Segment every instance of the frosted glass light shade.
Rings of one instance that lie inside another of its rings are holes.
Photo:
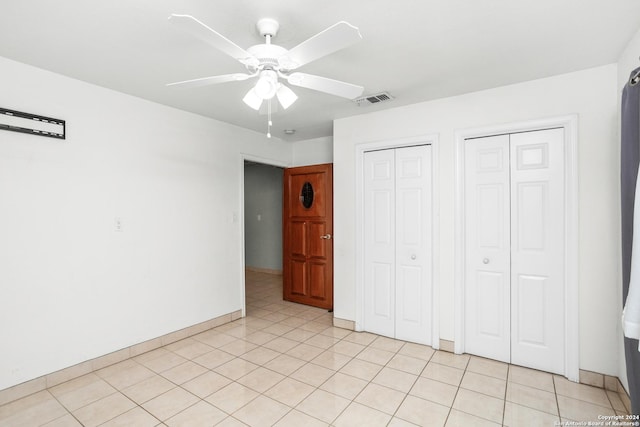
[[[256,95],[263,99],[270,99],[274,97],[278,88],[277,74],[274,71],[270,70],[265,70],[260,73],[259,79],[254,87]]]
[[[247,92],[247,93],[243,99],[243,102],[253,109],[255,110],[259,110],[263,100],[256,92],[255,87],[251,89]]]
[[[278,100],[284,109],[286,109],[294,103],[298,98],[296,94],[289,88],[283,84],[279,84],[279,87],[276,93]]]

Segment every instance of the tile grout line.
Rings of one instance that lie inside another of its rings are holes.
[[[182,388],[182,384],[178,384],[166,377],[161,374],[175,367],[172,367],[160,372],[156,372],[145,366],[141,364],[141,365],[150,370],[156,375],[157,375],[168,381],[175,386],[173,388],[166,391],[165,392],[153,397],[142,403],[134,402],[139,407],[154,418],[158,420],[163,424],[168,420],[187,410],[188,409],[204,400],[198,396],[183,387]],[[191,405],[184,408],[175,414],[174,414],[165,420],[161,420],[156,416],[144,408],[143,404],[146,403],[175,389],[175,388],[179,388],[192,395],[199,399]],[[146,379],[129,386],[130,387],[137,385],[146,380]],[[175,366],[176,367],[186,363],[191,360],[189,359],[184,362],[180,364]],[[176,353],[171,350],[167,350],[169,351],[182,357],[182,356]],[[124,389],[120,392],[124,395]],[[133,401],[134,400],[125,395],[128,398]],[[205,373],[200,375],[204,375]]]
[[[417,382],[422,376],[422,374],[428,365],[436,352],[434,351],[426,362],[425,365],[417,376],[414,382],[409,390],[405,394],[401,402],[396,409],[396,410],[392,416],[391,420],[386,424],[389,425],[395,417],[400,408],[410,394],[411,391]],[[451,411],[451,406],[445,419],[444,425],[446,425],[449,415]],[[408,343],[406,341],[403,347]],[[403,418],[397,417],[399,418],[404,420]],[[411,422],[406,420],[404,421]],[[437,402],[432,402],[435,403]]]
[[[51,421],[59,420],[67,415],[69,415],[73,418],[81,425],[83,424],[80,421],[71,410],[67,408],[67,406],[62,403],[55,394],[54,394],[47,388],[48,389],[44,389],[61,405],[61,407],[65,409],[66,413],[66,414],[62,415],[54,420]]]
[[[372,408],[369,406],[365,404],[358,402],[356,402],[357,397],[361,395],[363,391],[367,388],[368,385],[373,384],[373,380],[377,377],[384,367],[387,367],[388,363],[388,361],[377,374],[370,380],[369,381],[366,386],[364,386],[361,391],[357,393],[351,401],[353,403],[357,403],[375,410],[377,410],[376,408]],[[398,406],[395,410],[393,414],[390,414],[391,418],[387,425],[391,422],[395,416],[395,415],[408,395],[409,392],[407,392]],[[358,354],[360,354],[368,348],[369,348],[372,343],[377,339],[374,339],[369,345],[365,346],[362,350],[352,357],[352,360],[356,358]],[[404,347],[404,343],[403,346],[394,353],[394,356],[397,355],[399,350],[403,347]],[[388,413],[381,411],[379,411],[386,415],[390,415]],[[416,380],[417,382],[417,377],[414,383],[414,385]],[[390,360],[394,359],[392,357]],[[378,385],[380,384],[375,384]],[[413,388],[413,383],[412,386]]]
[[[558,397],[559,395],[557,391],[556,381],[556,377],[552,374],[552,382],[554,390],[554,394],[557,407],[559,421],[560,421],[562,424],[563,420],[562,414],[560,410]]]
[[[263,365],[270,362],[273,358],[268,361],[264,364],[258,365],[258,368],[254,369],[241,377],[235,380],[231,378],[227,377],[224,377],[229,379],[233,382],[240,384],[242,386],[247,387],[237,381],[249,375],[256,370],[261,367],[277,374],[282,375],[282,374],[276,371],[270,369]],[[283,376],[283,378],[276,383],[274,384],[270,387],[264,392],[258,392],[260,396],[263,396],[271,400],[275,400],[270,397],[265,395],[265,392],[271,389],[285,380],[286,379],[291,377],[289,376]],[[306,340],[301,342],[299,341],[295,341],[298,343],[294,348],[304,343],[310,339],[318,335],[322,335],[322,332],[324,332],[324,330],[329,329],[331,326],[326,327],[323,331],[317,332],[313,332],[313,335]],[[256,345],[256,348],[264,348],[268,350],[275,351],[263,345],[281,337],[285,334],[280,335],[274,334],[273,335],[277,337],[260,345]],[[324,314],[321,314],[311,319],[307,319],[301,318],[302,319],[308,321],[296,327],[295,326],[292,330],[298,329],[299,328],[303,325],[308,323],[313,322],[318,318],[322,316]],[[286,406],[290,409],[278,419],[278,421],[284,418],[285,417],[294,410],[295,410],[295,407],[292,407],[286,404],[283,405]],[[228,415],[233,417],[233,414],[240,410],[251,403],[251,402],[255,401],[256,397],[248,402],[243,406],[237,409],[232,413]],[[241,358],[242,360],[246,360],[247,362],[252,363],[254,363],[246,359],[242,359],[242,355],[243,355],[249,352],[246,352],[239,355],[235,355],[230,353],[226,353],[237,358]],[[246,340],[246,335],[242,337],[238,337],[234,335],[227,334],[225,335],[231,336],[239,340]],[[317,347],[315,348],[320,348],[324,352],[328,351],[329,348],[323,348]],[[256,330],[256,332],[268,328],[269,326],[261,328],[260,328]],[[306,362],[304,366],[312,362],[315,358],[309,361],[304,361]],[[278,324],[282,322],[283,321],[275,322],[271,321],[272,324]],[[320,389],[320,388],[324,383],[324,382],[317,387],[316,386],[316,390]],[[338,341],[332,345],[332,346],[336,344],[342,340],[341,338],[338,338]],[[287,316],[289,317],[287,318],[292,317],[300,318],[300,317],[293,315]],[[210,396],[214,394],[215,394],[215,392],[208,395]],[[272,313],[277,313],[277,311],[273,311]],[[217,348],[220,350],[224,352],[221,348]],[[282,404],[284,402],[281,402],[275,401]],[[280,353],[280,355],[286,354],[284,353]],[[257,392],[257,390],[252,389],[252,390]],[[221,332],[225,334],[226,331]],[[279,357],[277,355],[274,359]],[[289,325],[284,324],[288,327]],[[254,348],[253,350],[249,350],[251,351],[255,350]],[[224,411],[222,411],[226,413],[228,412]],[[281,320],[285,320],[287,319],[283,319]],[[328,335],[324,335],[322,336],[326,336]],[[315,366],[319,366],[321,365],[317,365]],[[331,376],[335,375],[335,373]],[[327,378],[327,380],[325,382],[329,380]],[[298,370],[294,371],[295,372]]]
[[[507,396],[509,384],[509,378],[511,369],[511,365],[507,363],[507,371],[505,383],[505,389],[503,403],[503,410],[502,421],[501,425],[504,427],[505,425],[506,408],[507,402]]]
[[[341,342],[350,334],[348,334],[341,338],[340,338],[328,348],[322,348],[323,352],[319,354],[315,357],[290,374],[280,381],[281,382],[285,380],[286,378],[290,378],[290,375],[296,372],[303,367],[310,363],[314,364],[311,362],[321,355],[340,342]],[[316,391],[321,390],[330,393],[330,392],[321,389],[321,387],[325,384],[339,372],[339,370],[336,370],[332,375],[316,387],[315,386],[315,390],[310,393],[309,396],[315,392]],[[354,400],[352,399],[348,405],[337,415],[329,425],[333,425],[333,424],[349,406]],[[333,327],[334,326],[329,326],[324,330],[310,337],[306,340],[303,342],[301,342],[297,345],[299,345],[306,342],[312,338],[318,335],[322,335],[322,332],[326,331],[328,329]],[[287,414],[292,412],[297,409],[295,408],[297,407],[292,407],[287,413],[280,418],[281,421]],[[311,415],[304,412],[298,410],[298,412],[300,412],[304,414],[320,421],[325,422]],[[361,349],[357,354],[353,356],[350,356],[352,361],[358,353],[359,354],[365,349]],[[296,405],[296,406],[300,405],[306,398],[302,400]],[[318,366],[325,368],[326,367],[319,365],[315,365]],[[276,386],[274,385],[273,387],[269,388],[269,390],[274,387]],[[334,336],[330,337],[333,338],[337,338]],[[316,319],[321,316],[323,316],[321,315],[317,317],[316,318]],[[299,328],[294,328],[293,330],[300,328],[298,327]],[[338,397],[342,397],[340,396],[336,395]],[[311,345],[313,344],[309,344],[307,345]],[[284,318],[283,321],[285,320]]]
[[[349,404],[334,418],[333,422],[335,422],[347,409],[351,403],[358,403],[356,401],[357,397],[361,394],[368,385],[373,384],[380,385],[373,382],[373,381],[385,367],[392,368],[388,366],[390,360],[398,354],[401,349],[407,343],[404,343],[399,349],[393,352],[393,355],[385,365],[380,365],[382,367],[378,373],[370,380],[366,383],[368,384],[362,388],[362,390],[351,399]],[[398,406],[394,412],[394,414],[390,414],[383,412],[386,415],[391,415],[392,420],[402,403],[406,398],[409,394],[410,390],[420,377],[420,376],[435,353],[433,353],[421,371],[416,377],[410,389],[405,394],[402,401]],[[376,338],[371,341],[359,351],[353,355],[346,355],[350,357],[350,361],[357,359],[358,355],[365,351],[367,348],[377,349],[377,347],[372,347],[372,344],[378,339]],[[340,342],[345,340],[348,335],[346,335],[328,348],[323,348],[323,353],[330,350],[333,347]],[[334,374],[317,387],[316,386],[316,390],[320,390],[322,386],[338,373],[340,370],[339,368]],[[307,362],[313,364],[313,360],[314,360],[321,355],[319,355]],[[367,404],[361,404],[364,406],[370,408]],[[356,344],[359,344],[351,341],[346,341]],[[347,365],[350,362],[347,362],[343,367]],[[357,360],[367,361],[363,359],[359,359]],[[344,375],[351,375],[342,373]],[[382,349],[378,349],[380,350],[388,350]],[[320,364],[315,366],[321,366]],[[395,390],[394,388],[389,390]],[[375,407],[370,409],[376,409]],[[386,387],[381,385],[379,386]],[[332,394],[334,393],[328,392]]]

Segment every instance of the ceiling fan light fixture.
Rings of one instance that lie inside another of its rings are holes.
[[[283,108],[286,109],[292,105],[298,98],[296,94],[289,88],[283,84],[279,84],[279,87],[276,93],[278,100]]]
[[[271,138],[271,128],[273,124],[271,118],[273,111],[271,101],[276,95],[280,104],[285,110],[299,98],[292,90],[280,82],[279,78],[291,85],[305,88],[345,98],[352,99],[362,95],[363,87],[332,79],[299,72],[290,73],[299,67],[354,44],[362,39],[357,27],[343,21],[339,22],[290,49],[272,43],[272,38],[278,34],[279,24],[276,20],[268,18],[262,19],[257,23],[258,32],[264,37],[264,43],[252,46],[245,50],[191,15],[172,14],[169,19],[173,24],[209,44],[245,65],[248,73],[235,73],[188,80],[169,84],[169,86],[179,85],[189,87],[202,86],[258,78],[254,86],[244,95],[243,102],[258,112],[266,99],[267,120],[267,137]],[[287,135],[293,134],[294,130],[290,130]],[[279,104],[273,104],[274,109]]]
[[[247,93],[243,99],[243,102],[251,108],[255,110],[259,110],[263,100],[256,92],[255,87],[251,89],[247,92]]]
[[[254,88],[255,90],[255,94],[264,100],[273,98],[276,94],[278,87],[277,75],[275,71],[271,70],[265,70],[260,73],[260,76]]]

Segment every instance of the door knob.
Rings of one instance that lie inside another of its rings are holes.
[[[414,253],[412,256],[411,254],[411,259],[414,260],[416,259],[416,255]]]
[[[482,264],[487,264],[491,261],[487,258],[484,258],[482,262],[484,263]]]
[[[329,240],[332,237],[331,234],[324,234],[326,235],[321,235],[320,238],[323,239]]]

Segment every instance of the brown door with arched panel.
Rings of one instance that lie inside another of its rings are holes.
[[[317,165],[284,169],[283,242],[283,292],[285,300],[333,310],[333,187],[332,164]]]

